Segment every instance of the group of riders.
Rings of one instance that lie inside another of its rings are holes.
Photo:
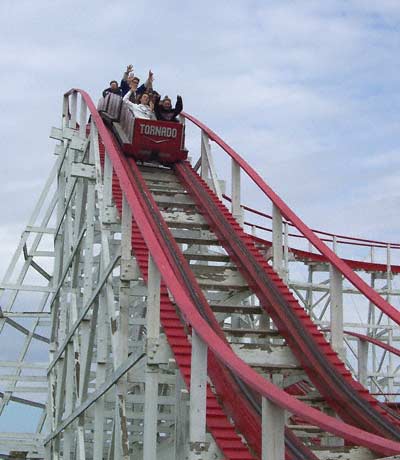
[[[160,94],[153,89],[154,76],[150,69],[146,82],[139,86],[140,80],[134,73],[132,64],[128,65],[119,85],[116,80],[112,80],[109,87],[103,91],[103,98],[109,93],[118,94],[127,105],[135,117],[145,119],[178,122],[177,117],[183,109],[183,105],[181,96],[177,96],[175,107],[172,107],[171,99],[166,95],[162,100]]]

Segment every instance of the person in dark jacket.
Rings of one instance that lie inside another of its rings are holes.
[[[157,120],[166,121],[178,122],[177,116],[180,114],[183,109],[183,104],[181,96],[178,95],[175,107],[173,109],[172,106],[171,99],[166,95],[162,101],[160,101],[160,97],[159,95],[155,97],[154,104],[154,111],[156,115]]]
[[[130,88],[130,84],[134,75],[133,65],[129,64],[126,69],[124,73],[120,83],[120,87],[122,92],[122,96],[124,96],[128,92]]]
[[[131,89],[134,94],[136,99],[138,97],[146,91],[152,90],[152,85],[154,77],[152,72],[150,69],[146,82],[140,86],[138,86],[140,80],[134,73],[132,65],[128,65],[126,70],[123,75],[123,77],[121,81],[120,86],[122,92],[122,96],[125,96]],[[130,101],[134,103],[136,102],[131,94]],[[137,81],[137,85],[134,88],[132,87]]]
[[[102,94],[104,98],[108,93],[118,94],[116,95],[122,96],[121,88],[118,86],[118,82],[114,80],[110,82],[110,87],[104,90]]]
[[[146,91],[146,87],[142,84],[139,88],[139,85],[138,87],[140,80],[138,77],[134,76],[133,77],[129,79],[129,90],[127,91],[123,97],[124,101],[128,100],[133,103],[137,103],[137,99]]]

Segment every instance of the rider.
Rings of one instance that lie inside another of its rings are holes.
[[[183,104],[182,99],[180,95],[177,96],[176,106],[172,109],[171,99],[166,95],[160,103],[160,97],[159,95],[155,97],[154,105],[154,109],[157,120],[167,121],[178,122],[177,116],[180,114],[183,109]]]
[[[110,80],[110,87],[105,89],[102,94],[103,96],[104,97],[105,97],[107,93],[111,93],[116,94],[120,96],[122,96],[122,92],[120,86],[119,88],[118,83],[116,80],[112,80],[111,82]]]
[[[135,118],[139,118],[152,120],[156,119],[154,112],[154,104],[150,101],[149,94],[145,92],[140,95],[138,99],[138,103],[132,103],[128,98],[124,97],[124,101],[128,106]]]

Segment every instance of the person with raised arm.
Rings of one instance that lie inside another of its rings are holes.
[[[132,89],[132,84],[135,79],[138,85],[140,81],[139,77],[135,76],[132,64],[127,66],[126,70],[123,75],[120,85],[123,97]],[[147,90],[147,91],[152,90],[153,74],[150,69],[146,82],[139,87],[137,86],[132,91],[137,92],[137,96],[138,96]],[[135,101],[130,98],[131,102]]]
[[[133,114],[135,118],[139,118],[152,120],[156,120],[156,117],[154,113],[154,104],[150,100],[149,93],[145,92],[139,95],[137,103],[132,103],[128,98],[124,97],[124,101],[127,105]]]
[[[129,91],[127,91],[123,98],[124,102],[129,101],[133,103],[136,103],[139,96],[144,93],[145,89],[145,88],[144,84],[139,87],[138,87],[140,80],[137,76],[133,76],[129,82]]]
[[[123,75],[120,83],[120,87],[122,92],[122,96],[123,96],[128,92],[130,88],[130,84],[134,76],[134,72],[133,65],[129,64],[126,69]]]
[[[171,99],[166,95],[162,101],[160,101],[160,97],[159,95],[155,97],[154,105],[154,109],[157,120],[165,121],[178,122],[177,116],[180,114],[183,109],[182,97],[178,94],[177,99],[174,109],[172,106]]]

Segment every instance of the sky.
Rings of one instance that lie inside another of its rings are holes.
[[[397,241],[399,223],[396,211],[398,204],[397,169],[399,165],[399,125],[400,85],[398,81],[400,2],[393,0],[305,1],[252,1],[186,2],[178,0],[145,2],[115,1],[70,1],[67,6],[58,0],[18,1],[2,0],[0,4],[0,74],[3,90],[0,94],[0,143],[4,161],[0,173],[1,220],[0,229],[0,272],[27,219],[53,161],[53,141],[48,138],[51,126],[59,126],[62,94],[73,86],[86,89],[95,101],[111,79],[119,79],[126,65],[132,63],[137,74],[144,79],[150,67],[155,73],[155,88],[163,94],[183,96],[185,110],[201,119],[241,154],[310,226],[341,233]]]
[[[62,94],[73,87],[85,89],[95,101],[111,79],[120,79],[126,64],[133,64],[136,73],[144,79],[150,68],[155,74],[154,87],[163,94],[183,96],[185,110],[204,122],[242,155],[309,226],[339,233],[398,242],[400,226],[398,215],[400,196],[398,174],[400,163],[400,119],[399,44],[400,2],[395,0],[229,0],[192,2],[177,0],[147,2],[120,0],[113,1],[0,0],[0,79],[3,89],[0,93],[0,142],[3,165],[0,171],[0,277],[5,270],[54,160],[54,142],[48,138],[51,126],[60,126]],[[263,204],[254,200],[243,191],[243,202],[262,208]]]

